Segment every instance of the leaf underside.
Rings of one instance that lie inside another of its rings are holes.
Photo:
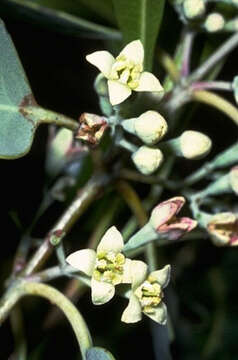
[[[115,360],[114,356],[108,351],[106,349],[99,347],[93,347],[89,349],[88,348],[86,355],[86,360]]]
[[[4,23],[0,20],[0,158],[7,159],[12,159],[20,157],[29,151],[33,140],[34,133],[38,123],[37,121],[27,119],[21,111],[21,106],[31,105],[35,103],[30,86],[29,85],[23,69],[12,41],[5,28]]]

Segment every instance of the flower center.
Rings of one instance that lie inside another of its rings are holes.
[[[125,262],[125,257],[123,254],[119,253],[110,252],[104,253],[106,252],[101,252],[97,254],[97,255],[95,268],[93,273],[93,277],[97,280],[99,281],[103,281],[116,285],[122,282],[123,271]]]
[[[154,313],[156,308],[160,303],[163,297],[163,293],[161,287],[158,283],[158,282],[153,279],[150,279],[150,277],[135,291],[135,295],[139,298],[142,308],[142,311],[150,314]]]
[[[116,61],[112,67],[110,77],[110,79],[115,80],[117,80],[122,83],[128,85],[131,89],[135,89],[139,85],[139,81],[140,75],[143,69],[143,68],[142,64],[135,63],[131,60],[127,59],[125,55],[121,55],[116,58]]]

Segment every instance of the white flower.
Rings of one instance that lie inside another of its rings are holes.
[[[124,246],[123,239],[119,231],[113,226],[106,231],[97,248],[96,252],[91,249],[85,249],[77,251],[68,256],[66,260],[69,264],[85,274],[91,277],[92,302],[96,305],[103,304],[111,300],[115,293],[115,285],[122,283],[131,283],[130,268],[131,260],[126,258],[121,252]]]
[[[163,89],[159,81],[152,73],[143,71],[144,51],[143,46],[140,40],[131,41],[121,52],[115,59],[108,51],[97,51],[86,56],[87,61],[97,67],[108,80],[109,99],[112,105],[116,105],[121,103],[131,95],[132,90],[137,91],[148,91],[161,92]]]
[[[131,264],[132,288],[130,294],[129,303],[127,307],[123,312],[121,320],[127,323],[134,323],[140,321],[142,317],[142,312],[153,320],[159,323],[165,325],[167,318],[167,310],[166,305],[162,302],[163,296],[163,290],[167,285],[170,279],[170,265],[166,265],[163,269],[156,271],[151,272],[147,277],[147,266],[144,262],[135,260]]]

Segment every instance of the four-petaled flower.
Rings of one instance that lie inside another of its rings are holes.
[[[119,231],[113,226],[106,231],[97,248],[96,252],[91,249],[85,249],[77,251],[68,256],[66,260],[69,264],[85,274],[91,277],[92,302],[96,305],[104,304],[110,300],[114,296],[115,290],[115,285],[122,283],[131,283],[130,268],[131,260],[126,258],[121,252],[124,245],[123,239]]]
[[[167,239],[175,240],[194,229],[197,225],[197,221],[187,217],[183,217],[179,218],[176,215],[181,209],[185,202],[185,197],[175,197],[161,203],[154,208],[151,214],[151,216],[149,221],[152,226],[160,235],[164,234]]]
[[[167,318],[167,310],[166,305],[162,302],[163,296],[163,290],[168,284],[170,277],[170,265],[166,265],[163,269],[156,271],[151,272],[148,276],[147,271],[147,266],[144,262],[135,260],[131,263],[132,288],[129,299],[129,303],[127,307],[123,312],[121,320],[127,323],[134,323],[140,321],[142,317],[142,312],[149,317],[155,321],[159,323],[165,325]]]
[[[97,51],[86,56],[87,61],[97,67],[108,80],[108,85],[109,99],[112,105],[116,105],[122,102],[131,95],[132,90],[139,92],[144,91],[161,92],[163,89],[158,79],[150,72],[143,71],[144,51],[143,46],[140,40],[134,40],[125,47],[115,59],[108,51]]]
[[[224,213],[219,213],[213,216],[212,216],[207,225],[207,229],[210,234],[212,236],[211,238],[214,244],[218,246],[238,246],[238,218],[234,213],[228,212],[222,212]]]

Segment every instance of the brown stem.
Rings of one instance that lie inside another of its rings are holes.
[[[59,219],[55,225],[48,234],[42,244],[30,260],[25,268],[20,275],[27,276],[29,275],[42,265],[42,263],[46,261],[53,249],[53,247],[50,242],[51,235],[54,231],[59,230],[67,233],[100,192],[109,180],[108,176],[101,174],[97,174],[91,178],[82,190],[80,190],[76,197],[71,204],[65,211]]]

